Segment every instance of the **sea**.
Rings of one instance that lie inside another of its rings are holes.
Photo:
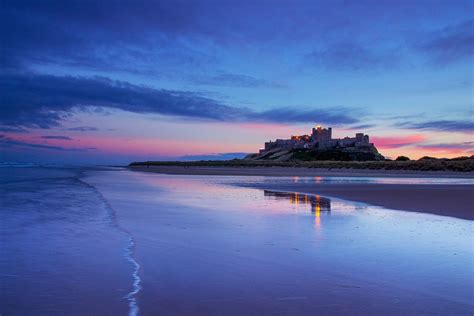
[[[463,179],[357,178],[270,178],[266,177],[169,175],[132,171],[125,168],[16,165],[3,165],[0,169],[0,315],[404,315],[472,315],[474,311],[474,277],[473,222],[457,218],[394,210],[322,196],[270,191],[252,188],[252,183],[302,181],[317,184],[321,182],[354,183],[435,183],[451,184],[471,182]]]

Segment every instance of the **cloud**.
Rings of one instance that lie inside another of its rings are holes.
[[[79,148],[71,148],[60,146],[55,145],[41,144],[33,143],[8,137],[4,135],[0,135],[0,147],[5,148],[10,148],[15,147],[26,148],[41,149],[61,151],[83,151],[94,150],[96,149],[91,147]]]
[[[257,47],[278,52],[300,47],[313,42],[322,44],[312,52],[313,57],[325,59],[328,63],[340,67],[359,68],[381,62],[382,58],[360,43],[378,44],[397,40],[420,28],[420,22],[426,19],[436,25],[447,16],[469,16],[468,10],[471,6],[461,3],[442,2],[430,3],[433,12],[440,12],[434,18],[425,3],[405,2],[386,2],[306,1],[260,1],[242,0],[237,6],[233,0],[169,1],[93,1],[69,0],[66,7],[61,0],[40,1],[26,0],[3,0],[0,15],[0,36],[7,45],[2,46],[2,67],[13,69],[31,69],[35,65],[65,65],[96,70],[138,72],[143,74],[148,71],[155,76],[180,72],[192,66],[208,71],[208,66],[216,63],[220,53]],[[425,44],[426,48],[441,46],[432,40]]]
[[[225,73],[221,73],[213,76],[199,76],[192,79],[192,82],[199,85],[224,86],[230,86],[248,88],[267,88],[276,89],[287,88],[287,85],[282,83],[256,78],[252,76],[245,75],[239,74]]]
[[[390,137],[377,137],[375,136],[371,137],[371,141],[375,144],[376,147],[386,149],[398,148],[410,146],[418,144],[424,142],[426,139],[426,137],[422,135],[406,135],[408,136]]]
[[[332,44],[316,49],[304,57],[305,64],[313,66],[320,67],[333,71],[347,71],[372,70],[386,65],[388,61],[394,62],[395,56],[391,54],[374,51],[374,46],[363,45],[352,41],[345,41],[333,44]]]
[[[461,142],[459,143],[441,143],[421,144],[414,147],[416,149],[421,151],[430,152],[434,154],[434,155],[445,154],[469,155],[474,154],[474,142]]]
[[[433,120],[435,121],[415,122],[401,122],[396,124],[397,127],[412,129],[427,130],[443,131],[454,132],[466,132],[471,133],[474,129],[474,122],[466,120]]]
[[[67,136],[55,135],[48,135],[46,136],[41,136],[41,138],[46,139],[65,140],[73,140],[73,139]]]
[[[225,160],[240,159],[246,156],[249,153],[238,152],[234,152],[236,153],[220,153],[197,155],[189,155],[178,157],[177,160],[189,161],[208,160]]]
[[[34,1],[6,1],[2,2],[0,35],[3,40],[9,43],[2,52],[5,64],[13,68],[26,66],[30,63],[60,63],[95,68],[101,67],[101,61],[105,63],[105,69],[118,65],[126,60],[131,61],[149,60],[150,56],[157,54],[162,59],[167,53],[172,60],[179,52],[175,55],[166,50],[157,52],[156,48],[160,48],[166,39],[165,34],[174,35],[196,32],[203,33],[197,22],[197,5],[183,1],[170,2],[162,1],[151,1],[138,3],[122,2],[96,3],[92,1],[70,1],[67,6],[61,5],[61,1],[50,1],[40,4]],[[112,57],[119,57],[118,61],[113,58],[105,58],[101,56]],[[121,50],[121,54],[116,54],[115,48]],[[179,62],[184,62],[186,58],[179,58]],[[150,41],[150,37],[154,38],[155,43]],[[101,32],[96,31],[100,25]]]
[[[14,126],[0,126],[0,132],[15,133],[27,133],[29,132],[25,129],[20,127]]]
[[[424,145],[419,147],[430,148],[435,148],[439,147],[448,148],[473,148],[474,146],[474,142],[464,142],[460,143],[446,143],[430,144]]]
[[[350,126],[349,128],[353,130],[358,130],[367,129],[377,126],[374,124],[357,124],[359,125]]]
[[[330,109],[307,109],[303,106],[295,106],[289,107],[271,109],[263,112],[253,114],[254,119],[264,121],[282,123],[295,123],[297,122],[308,123],[312,122],[337,125],[342,124],[350,124],[357,123],[359,119],[347,114],[349,110],[342,107],[333,107]],[[356,110],[352,109],[352,114],[361,114]]]
[[[59,121],[68,116],[73,109],[89,107],[101,107],[117,109],[137,113],[153,113],[165,115],[172,115],[193,118],[220,120],[233,120],[246,113],[241,110],[224,105],[216,101],[191,92],[156,89],[98,77],[89,78],[68,76],[64,77],[45,75],[14,75],[2,74],[0,78],[0,90],[2,94],[4,105],[0,110],[0,122],[5,125],[18,126],[28,126],[46,128],[59,125]]]
[[[72,131],[88,132],[91,131],[98,131],[98,128],[94,127],[86,126],[78,126],[80,127],[65,128],[67,129],[65,130]]]
[[[20,2],[12,0],[4,0],[2,4],[0,20],[0,37],[8,44],[2,47],[2,66],[9,69],[31,69],[36,65],[60,65],[84,69],[134,73],[162,76],[182,75],[191,72],[195,67],[207,72],[210,66],[215,65],[221,49],[240,48],[254,44],[272,41],[275,30],[275,23],[284,23],[288,26],[279,28],[279,33],[283,33],[285,38],[294,38],[297,34],[293,30],[304,21],[309,19],[288,18],[287,8],[292,7],[296,14],[307,14],[303,3],[296,7],[282,2],[278,5],[271,3],[248,1],[240,1],[237,7],[234,1],[223,0],[218,3],[212,0],[192,1],[183,0],[169,1],[112,1],[102,2],[70,0],[66,7],[60,0],[52,0],[40,4],[36,1],[24,0]],[[306,34],[299,34],[299,38],[304,39]],[[323,24],[327,24],[330,18],[326,18]]]
[[[190,119],[235,122],[285,122],[289,123],[308,122],[318,122],[332,124],[345,124],[358,122],[358,120],[350,115],[342,108],[310,109],[306,107],[280,108],[273,109],[262,112],[256,112],[247,108],[237,108],[194,92],[159,89],[136,85],[121,81],[115,81],[101,77],[87,77],[57,76],[34,74],[25,75],[5,74],[0,74],[0,90],[4,104],[0,110],[0,123],[5,126],[49,128],[60,125],[61,120],[68,117],[75,110],[85,110],[90,107],[114,109],[143,114],[156,114],[181,117]],[[85,128],[75,129],[80,130],[88,130]]]
[[[464,152],[468,153],[474,150],[474,142],[446,143],[426,143],[427,138],[422,135],[407,135],[409,136],[393,137],[371,137],[371,139],[378,148],[387,149],[393,149],[405,147],[409,147],[416,150],[432,152],[458,153],[462,153]]]
[[[469,20],[458,24],[448,26],[429,35],[427,39],[426,39],[416,46],[420,51],[428,55],[431,61],[435,64],[447,64],[464,60],[472,59],[474,55],[474,20]]]
[[[417,148],[418,148],[431,151],[463,151],[468,150],[469,152],[473,150],[474,150],[474,142],[463,142],[461,143],[436,143],[432,144],[418,145]]]

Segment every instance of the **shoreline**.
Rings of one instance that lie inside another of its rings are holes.
[[[426,213],[454,217],[467,220],[474,220],[474,212],[472,208],[474,201],[474,185],[466,184],[391,184],[369,183],[354,184],[348,183],[344,184],[338,183],[294,183],[276,184],[262,183],[249,186],[257,189],[301,193],[336,198],[378,206],[393,210],[399,210]],[[307,168],[293,168],[271,167],[262,168],[212,167],[156,166],[148,167],[129,167],[130,170],[179,175],[208,175],[231,176],[267,176],[271,177],[312,176],[377,177],[390,177],[407,178],[411,177],[438,178],[473,178],[472,174],[449,172],[432,172],[428,171],[420,172],[409,172],[377,170],[323,170]]]
[[[315,168],[297,167],[220,167],[188,166],[154,166],[152,165],[148,167],[142,166],[126,166],[129,170],[161,173],[165,174],[188,175],[209,175],[232,176],[263,176],[276,177],[311,176],[309,177],[320,176],[349,177],[384,177],[407,178],[412,177],[435,178],[461,178],[474,179],[474,172],[435,171],[390,170],[358,169]]]

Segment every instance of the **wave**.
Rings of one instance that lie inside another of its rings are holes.
[[[138,315],[139,308],[137,303],[136,296],[141,290],[141,279],[139,275],[140,266],[133,256],[135,245],[133,238],[129,237],[129,245],[126,249],[126,257],[129,262],[135,267],[132,273],[133,280],[133,290],[126,295],[129,302],[129,315],[134,316]]]
[[[68,166],[63,164],[47,163],[43,163],[23,162],[16,162],[0,161],[0,168],[4,167],[7,168],[27,168],[36,167],[53,168],[66,167]]]

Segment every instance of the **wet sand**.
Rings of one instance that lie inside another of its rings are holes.
[[[472,270],[472,222],[450,217],[387,210],[369,205],[362,207],[341,199],[304,198],[249,188],[255,184],[290,184],[294,180],[318,185],[317,179],[233,176],[186,176],[157,174],[113,168],[75,168],[18,168],[2,171],[0,210],[3,214],[0,264],[1,314],[6,315],[133,315],[138,310],[138,315],[371,315],[471,315],[474,308]],[[370,183],[369,179],[343,179],[343,183]],[[411,183],[412,179],[387,179],[393,183]],[[326,178],[324,182],[339,183]]]
[[[253,187],[261,189],[316,194],[380,206],[390,209],[428,213],[465,219],[474,220],[474,185],[436,184],[325,184],[298,183],[278,184],[264,183],[266,184],[252,184]],[[218,167],[190,167],[186,168],[179,166],[159,166],[150,168],[142,167],[135,167],[130,169],[134,170],[172,174],[207,175],[287,176],[328,176],[407,177],[472,178],[472,173],[440,172],[381,171],[375,170],[327,170],[300,168],[250,168]]]
[[[463,219],[474,220],[474,186],[470,185],[422,185],[414,184],[410,185],[390,184],[304,184],[293,183],[295,184],[279,184],[275,185],[269,184],[262,185],[256,184],[254,187],[263,189],[290,192],[297,192],[309,194],[316,194],[328,197],[334,197],[352,201],[361,202],[391,209],[429,213],[439,215],[456,217]]]

